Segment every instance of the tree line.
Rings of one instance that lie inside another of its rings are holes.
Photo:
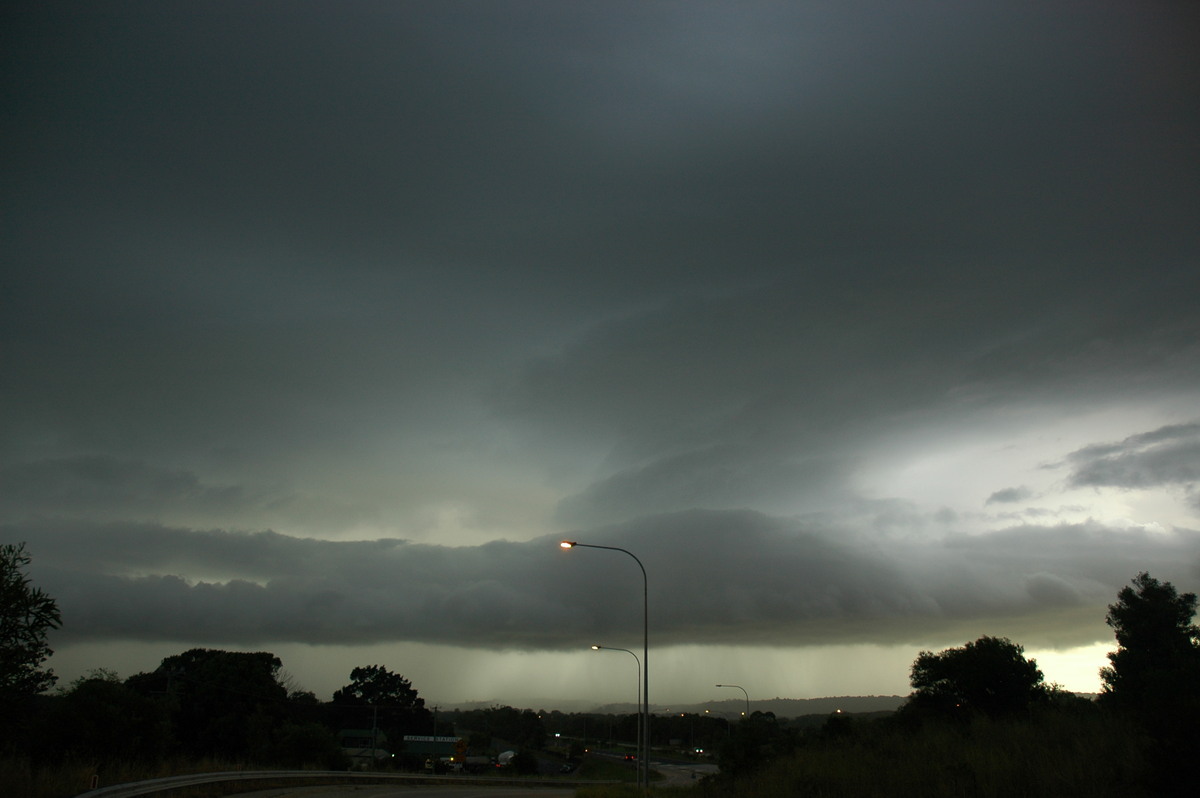
[[[377,664],[352,670],[350,683],[336,692],[332,701],[322,702],[311,692],[291,688],[280,659],[270,652],[242,652],[197,648],[164,658],[155,671],[139,673],[122,680],[110,671],[96,670],[52,694],[10,696],[3,726],[8,753],[28,755],[36,768],[69,759],[127,763],[139,761],[150,763],[171,759],[268,765],[288,768],[347,769],[351,763],[339,740],[340,730],[369,730],[398,748],[405,734],[434,734],[433,717],[407,679]]]
[[[1036,795],[1189,796],[1195,793],[1193,757],[1200,748],[1200,629],[1193,623],[1198,597],[1142,572],[1118,592],[1105,617],[1118,643],[1100,674],[1103,689],[1093,701],[1047,683],[1035,660],[1026,657],[1022,646],[1004,637],[983,636],[960,647],[919,653],[910,670],[911,694],[899,711],[868,721],[837,712],[810,729],[759,711],[738,725],[720,753],[721,776],[700,791],[724,797],[808,794],[841,795]]]
[[[155,763],[169,760],[337,770],[352,766],[339,734],[350,729],[373,741],[371,747],[393,754],[375,766],[423,769],[428,755],[405,751],[404,736],[453,736],[456,721],[473,723],[472,743],[485,754],[493,737],[523,748],[541,748],[546,733],[537,714],[504,707],[435,716],[409,679],[379,664],[352,668],[347,684],[334,692],[330,702],[295,686],[275,653],[195,648],[164,658],[156,669],[120,679],[114,672],[100,668],[56,690],[57,676],[43,665],[51,654],[46,633],[61,626],[61,616],[54,599],[32,584],[25,571],[31,560],[22,543],[0,545],[0,758],[22,758],[34,770],[70,760],[103,763]]]

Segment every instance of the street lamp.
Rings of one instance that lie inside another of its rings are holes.
[[[621,552],[633,558],[643,573],[643,624],[644,628],[643,643],[643,654],[641,662],[642,678],[642,724],[641,743],[644,750],[639,752],[640,764],[639,771],[642,777],[642,787],[647,792],[649,785],[649,769],[648,756],[650,745],[649,721],[648,680],[648,581],[644,565],[631,551],[618,547],[581,543],[565,540],[559,543],[561,548],[568,549],[578,547],[610,550]]]
[[[745,696],[746,706],[746,711],[742,714],[746,717],[749,717],[750,711],[750,704],[748,694],[743,686],[732,684],[718,684],[714,687],[721,688],[736,688],[742,690]]]
[[[641,663],[636,654],[632,651],[628,649],[606,646],[595,644],[590,647],[594,650],[605,650],[620,651],[628,653],[633,657],[637,666],[637,682],[636,682],[638,701],[638,712],[639,720],[636,731],[636,749],[639,759],[642,755],[641,700]],[[640,763],[639,765],[639,775],[640,773]]]

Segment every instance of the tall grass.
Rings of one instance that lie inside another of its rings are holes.
[[[621,784],[617,785],[600,785],[581,787],[576,790],[576,798],[641,798],[643,791],[635,784]],[[686,798],[698,795],[692,786],[651,786],[649,794],[660,798]]]
[[[813,742],[752,776],[736,781],[713,781],[697,789],[702,795],[735,798],[790,798],[799,795],[823,798],[886,796],[890,798],[972,798],[1084,796],[1134,798],[1148,794],[1144,786],[1146,738],[1127,725],[1106,716],[1050,713],[1032,719],[999,721],[977,718],[967,724],[935,723],[913,726],[890,723],[872,724],[848,738]]]

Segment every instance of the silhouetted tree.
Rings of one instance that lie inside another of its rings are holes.
[[[541,713],[527,709],[521,710],[508,706],[494,706],[483,709],[476,709],[446,713],[447,717],[453,720],[455,728],[460,732],[467,731],[475,733],[472,737],[472,748],[522,748],[535,751],[544,747],[547,735],[546,725]],[[543,713],[552,716],[558,714],[558,721],[554,727],[556,731],[583,736],[586,732],[585,723],[581,722],[579,728],[574,731],[563,723],[564,716],[560,713]],[[608,721],[604,721],[604,729],[608,729]],[[593,732],[597,727],[597,723],[593,723]]]
[[[850,714],[837,710],[829,715],[821,727],[820,736],[827,740],[842,740],[853,736],[855,731],[855,724]]]
[[[333,696],[334,702],[376,705],[385,705],[414,709],[424,709],[424,699],[420,698],[408,679],[379,665],[371,665],[363,667],[355,667],[350,674],[351,683],[336,691]]]
[[[55,704],[51,719],[52,733],[43,745],[54,749],[53,753],[95,758],[103,762],[153,760],[161,758],[171,746],[172,732],[169,718],[164,704],[128,688],[112,672],[94,671],[88,676],[75,681]]]
[[[920,652],[912,667],[910,681],[915,691],[909,698],[911,706],[949,713],[960,711],[978,711],[993,717],[1027,710],[1031,705],[1045,701],[1048,695],[1042,672],[1037,668],[1035,660],[1025,658],[1023,648],[1006,638],[984,636],[959,648],[951,648],[936,654],[926,651]]]
[[[1107,655],[1111,665],[1101,670],[1103,685],[1102,700],[1111,706],[1130,708],[1145,708],[1155,712],[1195,690],[1200,671],[1200,629],[1192,622],[1197,606],[1197,596],[1193,593],[1178,594],[1172,583],[1159,581],[1143,571],[1118,593],[1118,601],[1109,606],[1106,621],[1115,633],[1119,649]]]
[[[60,627],[61,617],[55,600],[39,588],[34,587],[24,572],[31,560],[21,544],[0,544],[0,740],[16,743],[26,737],[27,726],[37,715],[35,699],[56,682],[53,671],[40,667],[52,652],[46,640],[47,631]]]
[[[432,715],[425,707],[425,703],[408,679],[379,665],[352,668],[349,684],[333,693],[333,703],[337,725],[342,728],[370,728],[374,726],[384,731],[394,748],[399,748],[404,734],[428,734],[433,731]]]
[[[171,705],[176,737],[184,752],[192,755],[264,760],[272,747],[272,733],[287,715],[286,689],[277,679],[281,663],[278,657],[268,652],[245,653],[206,649],[194,649],[165,659],[153,673],[135,675],[126,681],[127,686],[144,694],[161,696]]]
[[[44,670],[39,666],[53,653],[46,641],[47,631],[60,627],[61,617],[55,600],[39,588],[34,587],[24,571],[32,559],[24,550],[25,543],[0,545],[0,700],[6,704],[23,697],[43,692],[54,685],[56,678],[51,670]]]
[[[326,708],[312,691],[294,690],[288,693],[287,702],[287,713],[289,721],[296,724],[319,723],[326,717]]]
[[[1107,655],[1111,665],[1100,670],[1104,685],[1100,700],[1104,705],[1137,720],[1153,739],[1151,771],[1154,792],[1165,795],[1194,795],[1194,771],[1190,763],[1200,745],[1200,629],[1192,622],[1197,606],[1196,593],[1179,594],[1171,583],[1159,581],[1143,571],[1118,593],[1118,601],[1108,607],[1106,621],[1115,631],[1119,649]]]
[[[741,719],[731,732],[730,736],[721,744],[718,754],[718,762],[721,773],[728,776],[740,777],[758,770],[778,758],[794,751],[799,742],[799,736],[794,730],[786,728],[780,724],[774,713],[755,711],[749,716]]]

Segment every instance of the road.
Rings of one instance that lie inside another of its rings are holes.
[[[349,784],[288,788],[281,788],[242,793],[227,798],[574,798],[575,788],[526,787],[502,785],[487,785],[471,786],[455,785],[439,786],[419,785],[407,786],[402,784],[388,785]]]
[[[574,798],[576,791],[574,787],[566,788],[495,784],[465,785],[408,785],[400,784],[351,784],[278,788],[241,793],[227,798]],[[716,764],[652,762],[652,767],[664,777],[655,784],[664,785],[690,785],[703,776],[717,771]]]
[[[691,784],[706,775],[715,774],[719,770],[716,764],[702,763],[683,763],[651,760],[652,769],[660,773],[664,779],[653,783],[664,785],[682,785]]]

